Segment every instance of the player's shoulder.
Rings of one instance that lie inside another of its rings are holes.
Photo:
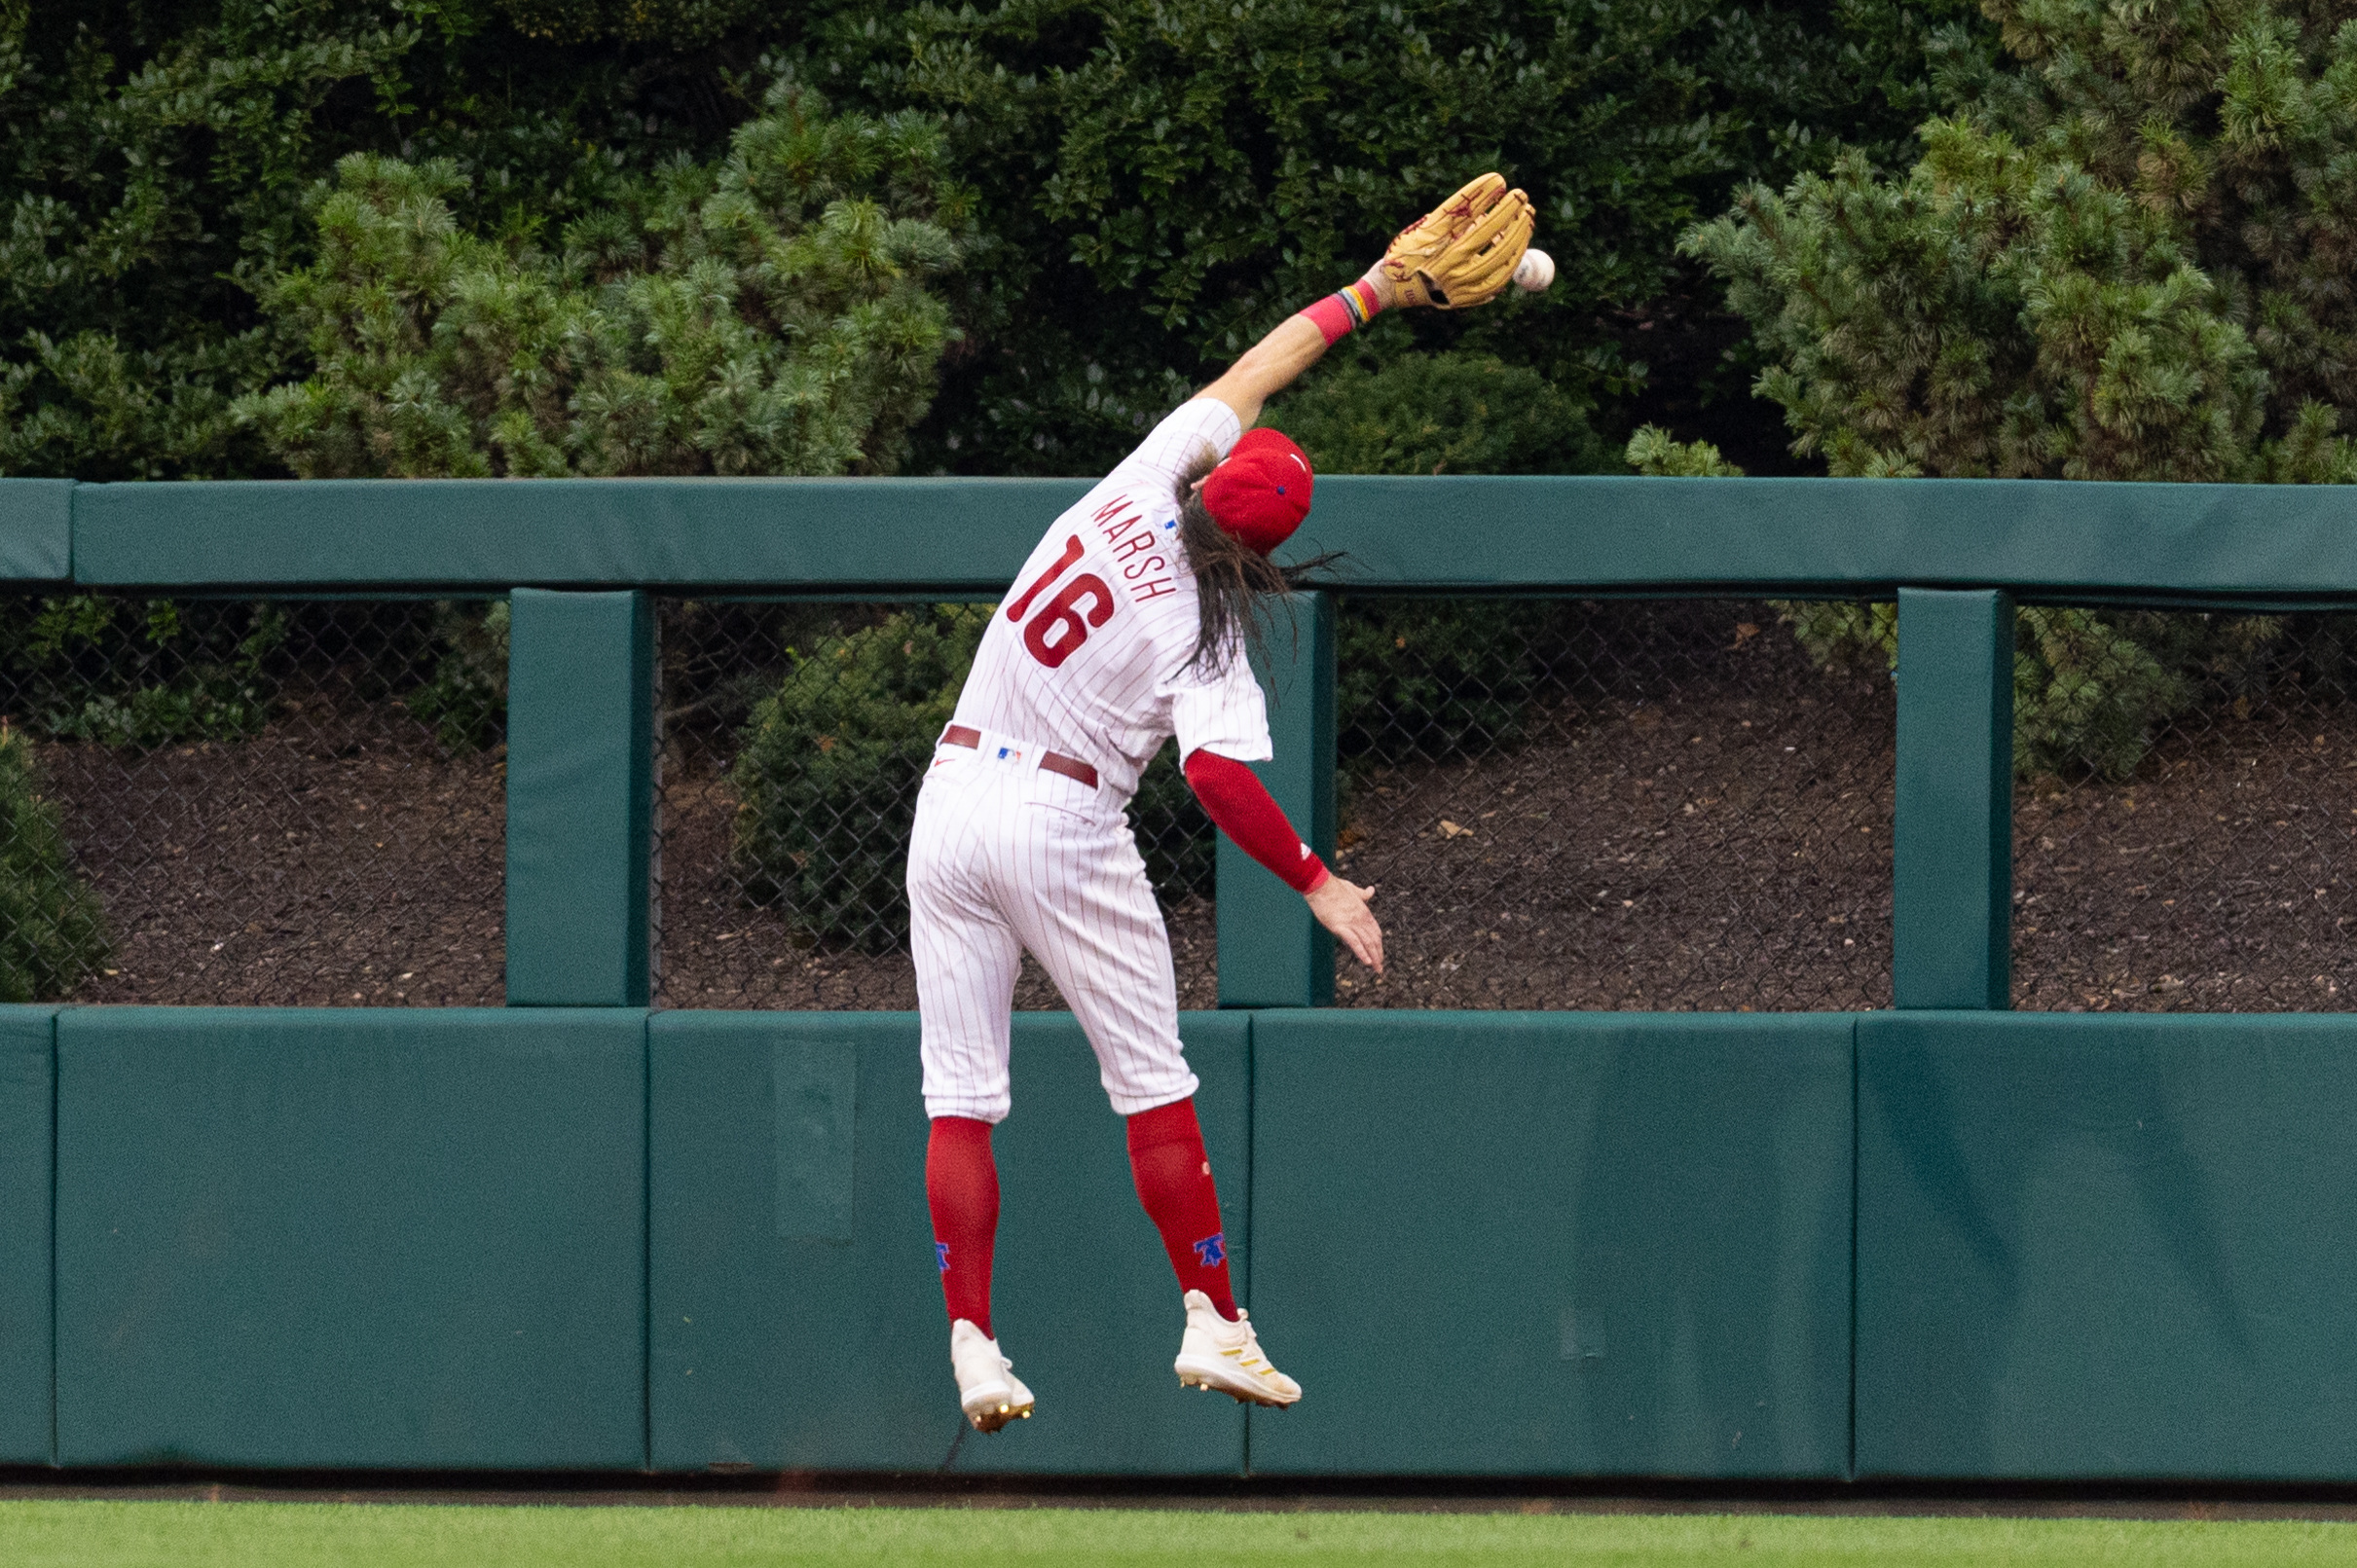
[[[1174,486],[1190,472],[1225,456],[1241,435],[1241,424],[1234,411],[1220,399],[1200,396],[1185,401],[1155,424],[1136,448],[1114,470],[1115,476],[1149,475],[1163,486]]]

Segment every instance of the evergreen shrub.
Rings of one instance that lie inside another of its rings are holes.
[[[56,806],[42,796],[42,775],[29,738],[21,731],[0,725],[0,1002],[17,1003],[64,1000],[84,977],[103,966],[111,947],[98,895],[75,871]]]
[[[2262,664],[2284,629],[2279,618],[2023,605],[2017,609],[2013,682],[2015,769],[2020,774],[2121,780],[2131,775],[2149,750],[2160,726],[2194,704],[2205,690],[2229,689]],[[1804,649],[1823,669],[1898,668],[1899,653],[1895,602],[1771,602]],[[1640,474],[1659,477],[1732,477],[1742,473],[1707,443],[1679,443],[1650,425],[1632,438],[1626,454]]]
[[[734,832],[733,860],[749,895],[778,907],[811,941],[886,952],[907,941],[904,860],[919,788],[942,728],[948,723],[993,604],[936,604],[891,614],[873,625],[821,635],[806,650],[790,650],[791,668],[779,689],[755,704],[730,778],[740,802]],[[1214,854],[1207,823],[1167,745],[1147,770],[1129,810],[1151,880],[1165,902],[1212,893]]]
[[[958,258],[949,228],[963,199],[944,181],[939,127],[922,116],[832,116],[815,93],[786,82],[732,138],[730,157],[717,164],[680,164],[621,187],[612,202],[568,224],[555,250],[465,233],[449,203],[469,182],[457,164],[350,154],[317,210],[320,259],[271,282],[268,305],[305,333],[316,369],[309,379],[242,398],[237,407],[300,477],[491,477],[891,472],[930,399],[939,356],[953,335],[945,307],[925,285]]]
[[[1588,422],[1588,409],[1536,371],[1472,352],[1373,354],[1363,350],[1316,370],[1294,391],[1272,405],[1267,419],[1299,442],[1320,473],[1393,475],[1586,473],[1618,467]],[[1523,601],[1347,598],[1337,622],[1338,738],[1344,758],[1387,763],[1513,744],[1520,737],[1528,705],[1543,682],[1543,643],[1556,612],[1546,604]]]
[[[439,650],[430,680],[408,695],[405,703],[414,716],[434,727],[440,745],[454,753],[468,753],[493,744],[503,731],[507,704],[510,617],[510,604],[503,599],[486,606],[468,607],[444,602],[435,606],[431,635]]]
[[[72,595],[41,600],[28,612],[0,619],[0,639],[30,728],[46,737],[93,743],[124,749],[149,749],[192,739],[232,740],[257,734],[269,720],[271,690],[264,665],[288,639],[287,617],[274,605],[213,601],[129,601],[106,595]]]

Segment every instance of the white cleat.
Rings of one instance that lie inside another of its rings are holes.
[[[1204,1293],[1190,1290],[1184,1296],[1187,1318],[1181,1349],[1173,1367],[1182,1385],[1226,1393],[1240,1402],[1281,1408],[1298,1402],[1303,1392],[1299,1384],[1275,1369],[1261,1351],[1247,1314],[1240,1310],[1234,1323],[1222,1318]]]
[[[973,1322],[959,1318],[953,1325],[950,1350],[962,1409],[976,1431],[993,1434],[1013,1420],[1029,1418],[1033,1412],[1034,1397],[1025,1385],[1013,1374],[1011,1361],[1001,1354],[996,1340],[984,1335]]]

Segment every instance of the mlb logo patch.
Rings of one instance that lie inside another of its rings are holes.
[[[936,1245],[938,1268],[939,1272],[945,1273],[949,1266],[949,1249],[948,1244],[937,1241]]]
[[[1194,1243],[1193,1250],[1197,1258],[1198,1265],[1204,1267],[1213,1267],[1225,1262],[1224,1236],[1224,1231]]]

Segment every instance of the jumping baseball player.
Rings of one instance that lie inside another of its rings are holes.
[[[1182,1054],[1169,940],[1123,810],[1154,753],[1175,736],[1185,775],[1215,824],[1307,899],[1312,914],[1361,962],[1381,971],[1383,941],[1365,890],[1328,871],[1245,764],[1273,755],[1263,695],[1247,661],[1267,597],[1287,591],[1287,575],[1268,559],[1309,511],[1314,478],[1302,451],[1276,430],[1252,429],[1265,400],[1306,371],[1333,343],[1387,307],[1478,305],[1499,292],[1523,257],[1534,223],[1527,198],[1491,173],[1402,234],[1364,277],[1282,323],[1200,394],[1164,419],[1130,456],[1057,520],[1029,557],[984,638],[920,793],[907,869],[930,1138],[926,1183],[963,1413],[985,1433],[1031,1414],[1034,1403],[993,1335],[989,1287],[1000,1198],[990,1134],[1010,1111],[1011,1004],[1023,949],[1035,954],[1084,1026],[1114,1110],[1124,1117],[1135,1186],[1177,1273],[1186,1317],[1175,1369],[1180,1382],[1265,1405],[1290,1405],[1303,1390],[1269,1362],[1233,1295],[1220,1206],[1192,1099],[1198,1083]]]

